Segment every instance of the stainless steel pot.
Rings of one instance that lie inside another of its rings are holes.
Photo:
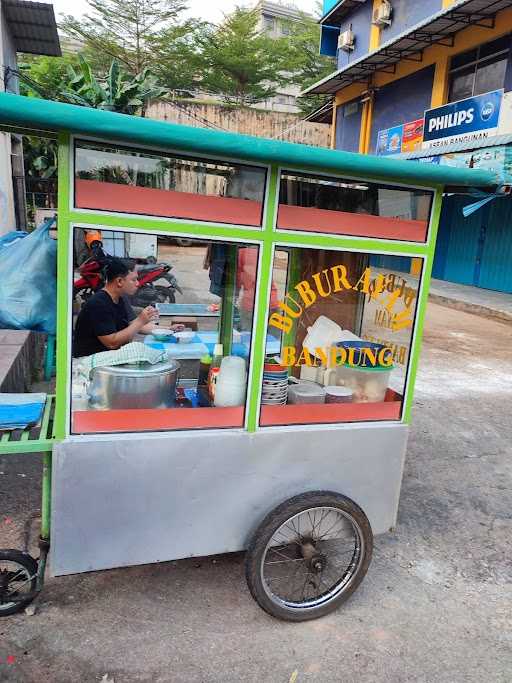
[[[90,408],[96,410],[123,409],[141,409],[170,408],[175,406],[175,397],[180,365],[177,361],[170,360],[152,365],[147,363],[95,368],[91,374],[91,383],[89,389],[90,398],[89,403]]]

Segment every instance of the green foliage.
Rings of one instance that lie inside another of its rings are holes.
[[[320,34],[320,27],[315,20],[304,13],[299,21],[289,22],[289,33],[286,44],[288,67],[291,76],[291,80],[303,90],[331,73],[335,68],[335,60],[330,57],[326,57],[319,54]],[[304,114],[310,113],[324,103],[330,97],[320,96],[309,96],[305,98],[299,98],[298,104]]]
[[[82,17],[65,16],[60,23],[61,30],[67,35],[83,42],[85,59],[97,70],[104,71],[114,57],[129,73],[138,74],[149,68],[158,76],[160,82],[171,88],[188,88],[193,81],[197,52],[196,33],[201,30],[202,22],[181,20],[181,15],[187,5],[181,0],[87,0],[92,11]]]
[[[57,173],[57,145],[56,141],[46,138],[28,136],[23,138],[24,146],[24,162],[26,170],[28,176],[41,179],[46,180],[56,177]]]
[[[31,97],[42,97],[52,100],[56,100],[60,99],[60,93],[62,90],[63,84],[66,80],[69,67],[75,67],[78,63],[78,56],[66,54],[61,57],[53,57],[26,55],[23,56],[23,60],[19,63],[18,68],[21,74],[20,81],[20,94]]]
[[[155,99],[163,95],[166,90],[159,86],[156,79],[145,67],[141,73],[133,76],[121,68],[116,59],[112,61],[107,75],[102,79],[96,78],[89,63],[81,56],[79,56],[78,68],[69,67],[67,83],[61,92],[61,99],[77,105],[92,107],[129,114],[135,114],[139,109],[143,112],[146,105],[151,99]]]
[[[238,7],[218,26],[212,26],[201,41],[201,49],[204,63],[201,81],[201,85],[204,89],[218,94],[228,102],[234,102],[241,105],[262,101],[275,94],[277,85],[286,80],[285,61],[281,43],[258,32],[257,24],[259,16],[257,11]]]

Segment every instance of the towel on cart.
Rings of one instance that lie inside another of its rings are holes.
[[[17,429],[25,429],[36,425],[40,422],[46,401],[47,395],[44,393],[21,394],[5,393],[0,393],[0,431],[7,431]]]
[[[95,368],[128,364],[145,363],[155,364],[167,360],[167,354],[164,350],[154,349],[143,343],[139,342],[131,342],[117,350],[101,352],[77,359],[76,366],[82,374],[88,377],[91,371]]]

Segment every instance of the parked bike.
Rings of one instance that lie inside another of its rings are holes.
[[[158,262],[151,257],[145,260],[147,263],[137,266],[138,284],[138,292],[130,299],[133,306],[144,307],[158,303],[176,303],[176,291],[183,294],[175,276],[171,272],[172,266],[166,263]],[[104,269],[111,256],[104,251],[102,241],[96,238],[88,245],[92,255],[83,262],[79,269],[80,276],[73,284],[73,297],[75,298],[79,295],[84,301],[104,286]],[[159,282],[165,282],[165,284],[156,284]]]

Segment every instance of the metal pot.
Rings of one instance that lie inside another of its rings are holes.
[[[177,361],[170,360],[152,365],[145,363],[94,368],[91,374],[91,383],[89,389],[90,400],[89,405],[92,410],[127,409],[153,409],[174,407],[176,391],[180,365]]]

